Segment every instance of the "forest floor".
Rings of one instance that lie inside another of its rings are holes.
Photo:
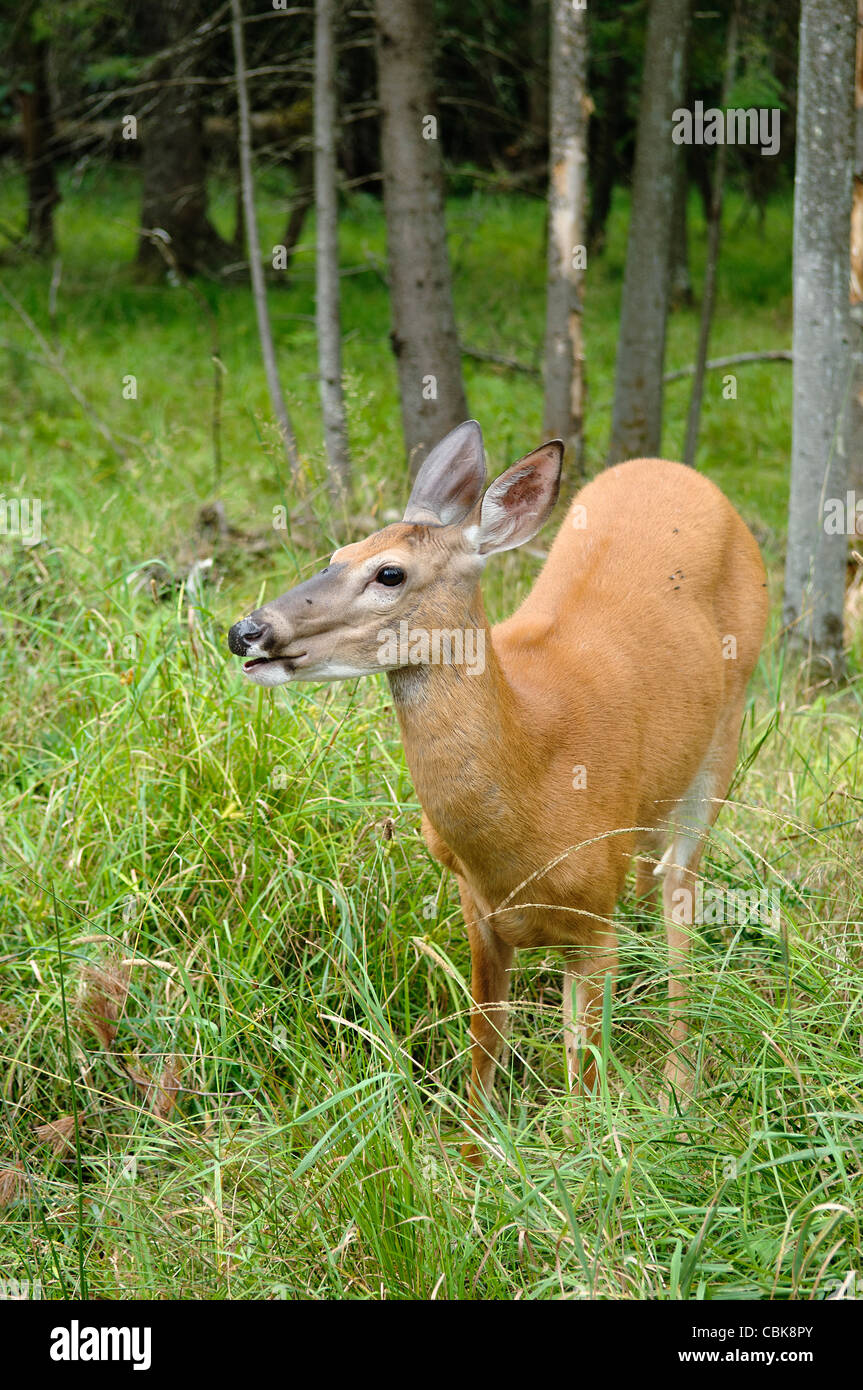
[[[42,544],[3,543],[0,798],[0,1261],[5,1277],[40,1282],[43,1297],[318,1298],[822,1298],[861,1291],[863,1183],[861,984],[861,698],[859,637],[844,690],[807,696],[783,663],[777,635],[790,444],[791,369],[781,361],[738,368],[736,399],[724,399],[722,372],[708,375],[698,463],[736,502],[766,551],[774,616],[747,710],[738,776],[705,860],[708,884],[770,894],[770,921],[701,928],[694,950],[692,1012],[699,1081],[686,1121],[658,1106],[665,1037],[665,949],[661,925],[640,933],[631,895],[620,906],[621,972],[596,1095],[577,1106],[578,1143],[565,1139],[575,1106],[565,1093],[559,962],[553,952],[523,951],[516,966],[510,1055],[502,1069],[485,1170],[468,1172],[457,1161],[468,1047],[468,949],[453,882],[427,854],[385,680],[251,692],[225,648],[230,623],[328,558],[338,529],[327,508],[316,378],[311,223],[287,285],[269,294],[281,370],[305,463],[293,489],[271,427],[249,289],[196,282],[216,318],[222,394],[220,465],[212,450],[212,314],[185,286],[141,287],[133,277],[137,181],[129,171],[93,168],[64,184],[58,223],[63,262],[52,297],[52,265],[0,257],[0,279],[45,335],[43,346],[0,299],[0,482],[7,496],[41,499]],[[368,530],[406,498],[379,203],[358,195],[344,208],[341,249],[346,374],[359,530]],[[465,344],[538,364],[543,334],[543,204],[487,192],[452,200],[449,211],[458,318]],[[711,356],[790,346],[791,195],[770,203],[763,231],[730,196]],[[626,220],[624,197],[614,206],[606,249],[589,263],[585,329],[590,395],[588,470],[600,468],[608,435]],[[467,358],[466,388],[496,472],[542,440],[540,380]],[[488,568],[486,595],[493,618],[513,609],[536,573],[551,525],[526,553],[510,552]],[[667,370],[693,361],[697,314],[682,308],[670,320]],[[679,456],[690,389],[684,380],[668,386],[664,453]],[[274,173],[260,181],[264,245],[278,242],[286,187]],[[44,360],[46,347],[123,445],[115,453]],[[20,225],[22,186],[11,173],[0,181],[0,226]],[[195,607],[180,580],[211,548],[218,535],[208,585],[196,574]],[[692,202],[692,264],[697,286],[703,267],[703,220]],[[233,193],[216,187],[212,207],[221,232],[230,234]],[[286,505],[291,523],[274,530],[274,508]],[[227,531],[205,509],[222,501]]]

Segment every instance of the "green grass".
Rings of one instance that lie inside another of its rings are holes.
[[[553,952],[522,952],[517,965],[510,1057],[502,1070],[486,1168],[477,1176],[457,1162],[466,1069],[469,956],[453,884],[426,852],[384,680],[251,694],[225,651],[224,630],[263,593],[276,594],[330,551],[314,365],[312,256],[300,255],[290,287],[271,293],[282,372],[305,458],[302,485],[289,496],[273,439],[247,289],[200,287],[218,310],[224,377],[224,465],[218,491],[241,534],[223,544],[195,615],[181,586],[160,598],[127,582],[155,557],[177,570],[197,552],[197,508],[213,496],[208,324],[183,288],[140,288],[130,275],[137,185],[127,171],[89,171],[61,206],[63,269],[54,327],[46,314],[51,268],[10,259],[0,276],[47,333],[56,332],[67,369],[110,425],[144,441],[123,463],[101,441],[57,378],[33,361],[27,331],[0,305],[6,390],[0,444],[5,493],[43,498],[44,543],[0,551],[2,721],[0,1035],[0,1248],[5,1278],[41,1280],[45,1297],[324,1298],[824,1298],[861,1272],[861,768],[859,687],[804,700],[771,637],[752,688],[738,780],[710,847],[705,876],[714,885],[778,890],[782,928],[701,929],[695,948],[691,1013],[698,1046],[699,1096],[685,1122],[657,1105],[666,1044],[662,929],[638,932],[632,899],[621,905],[621,981],[606,1021],[599,1092],[576,1109],[564,1092],[560,965]],[[394,368],[389,354],[380,207],[359,197],[344,209],[343,251],[345,354],[359,516],[378,516],[405,498]],[[488,194],[450,204],[458,315],[466,342],[534,360],[542,335],[542,207]],[[790,369],[773,364],[740,369],[734,403],[710,377],[699,463],[726,488],[764,542],[777,597],[787,483]],[[776,201],[763,239],[748,225],[725,247],[712,354],[788,345],[790,204]],[[615,206],[607,251],[590,266],[586,332],[592,401],[588,457],[598,468],[607,436],[627,210]],[[540,384],[467,362],[467,390],[498,468],[541,439]],[[511,553],[489,570],[488,597],[495,617],[513,607],[536,571],[536,557]],[[685,382],[668,387],[666,453],[680,452],[688,396]],[[686,311],[671,321],[668,367],[691,361],[696,318]],[[264,243],[279,237],[282,187],[275,178],[263,188]],[[20,185],[5,178],[0,223],[20,221]],[[57,1154],[37,1126],[66,1118]],[[272,508],[290,503],[291,531],[273,532]],[[216,218],[229,231],[230,195],[215,189]],[[121,400],[125,374],[138,376],[138,401]],[[703,238],[693,205],[695,277]]]

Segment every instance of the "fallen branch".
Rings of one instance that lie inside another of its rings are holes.
[[[706,361],[704,365],[705,370],[720,370],[728,367],[758,362],[773,361],[784,361],[791,362],[793,358],[791,350],[769,350],[760,352],[744,352]],[[681,379],[695,374],[695,364],[663,374],[663,382],[667,383]]]
[[[488,362],[502,367],[511,371],[537,377],[541,377],[541,370],[538,366],[534,366],[504,355],[479,349],[462,343],[460,349],[462,355],[480,361]]]
[[[704,364],[705,370],[720,370],[730,367],[752,363],[774,361],[785,361],[789,362],[793,360],[791,350],[778,349],[774,350],[744,352],[709,360]],[[488,362],[514,372],[537,377],[541,376],[541,368],[504,355],[487,351],[462,343],[460,349],[462,355],[480,361]],[[672,370],[664,374],[663,382],[668,383],[694,375],[696,369],[694,363],[685,367]],[[593,408],[606,409],[607,405]]]

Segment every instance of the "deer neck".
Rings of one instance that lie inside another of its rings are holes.
[[[431,660],[404,666],[388,673],[408,764],[420,802],[436,831],[468,869],[488,862],[490,845],[500,854],[502,844],[524,832],[523,813],[519,812],[517,789],[513,789],[514,755],[525,726],[525,716],[495,654],[479,588],[463,610],[450,612],[440,620],[449,626],[438,630],[463,633],[463,661],[435,660],[435,650],[430,651]],[[438,650],[438,658],[446,657],[446,651]]]

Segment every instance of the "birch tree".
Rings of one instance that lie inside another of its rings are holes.
[[[346,495],[349,484],[350,469],[342,379],[338,237],[338,203],[336,173],[336,138],[337,106],[335,64],[335,0],[315,0],[315,25],[314,134],[316,222],[316,317],[318,348],[319,381],[331,493],[337,499]]]
[[[434,33],[432,7],[424,0],[376,0],[378,78],[381,119],[381,151],[391,305],[391,340],[397,363],[404,437],[412,477],[429,448],[468,415],[452,296],[451,274],[446,239],[443,169],[433,83]]]
[[[844,505],[848,474],[846,421],[851,382],[851,325],[848,287],[854,141],[854,82],[857,0],[801,0],[793,254],[793,359],[794,380],[791,479],[783,619],[788,636],[803,647],[813,671],[839,677],[843,666],[842,625],[848,525],[837,526],[835,504]]]
[[[293,476],[298,472],[299,459],[296,439],[284,399],[277,368],[262,265],[254,193],[251,153],[251,124],[243,31],[243,20],[240,0],[231,0],[231,25],[234,54],[239,121],[240,172],[252,289],[265,374],[272,408],[278,422],[283,448]]]
[[[550,123],[548,267],[546,313],[544,432],[564,440],[567,461],[580,474],[583,468],[584,356],[582,311],[587,234],[586,225],[587,128],[590,109],[586,89],[588,39],[586,10],[574,8],[571,0],[551,0],[550,72],[551,76]]]
[[[675,148],[671,137],[673,112],[682,106],[685,89],[685,62],[690,21],[690,0],[652,0],[648,21],[638,122],[627,254],[622,298],[609,464],[634,456],[659,454],[661,447],[664,355],[670,272],[669,239],[673,210],[675,175]]]
[[[851,297],[852,341],[854,348],[854,372],[849,419],[850,483],[863,498],[863,0],[858,0],[855,99],[855,143],[851,251]]]

